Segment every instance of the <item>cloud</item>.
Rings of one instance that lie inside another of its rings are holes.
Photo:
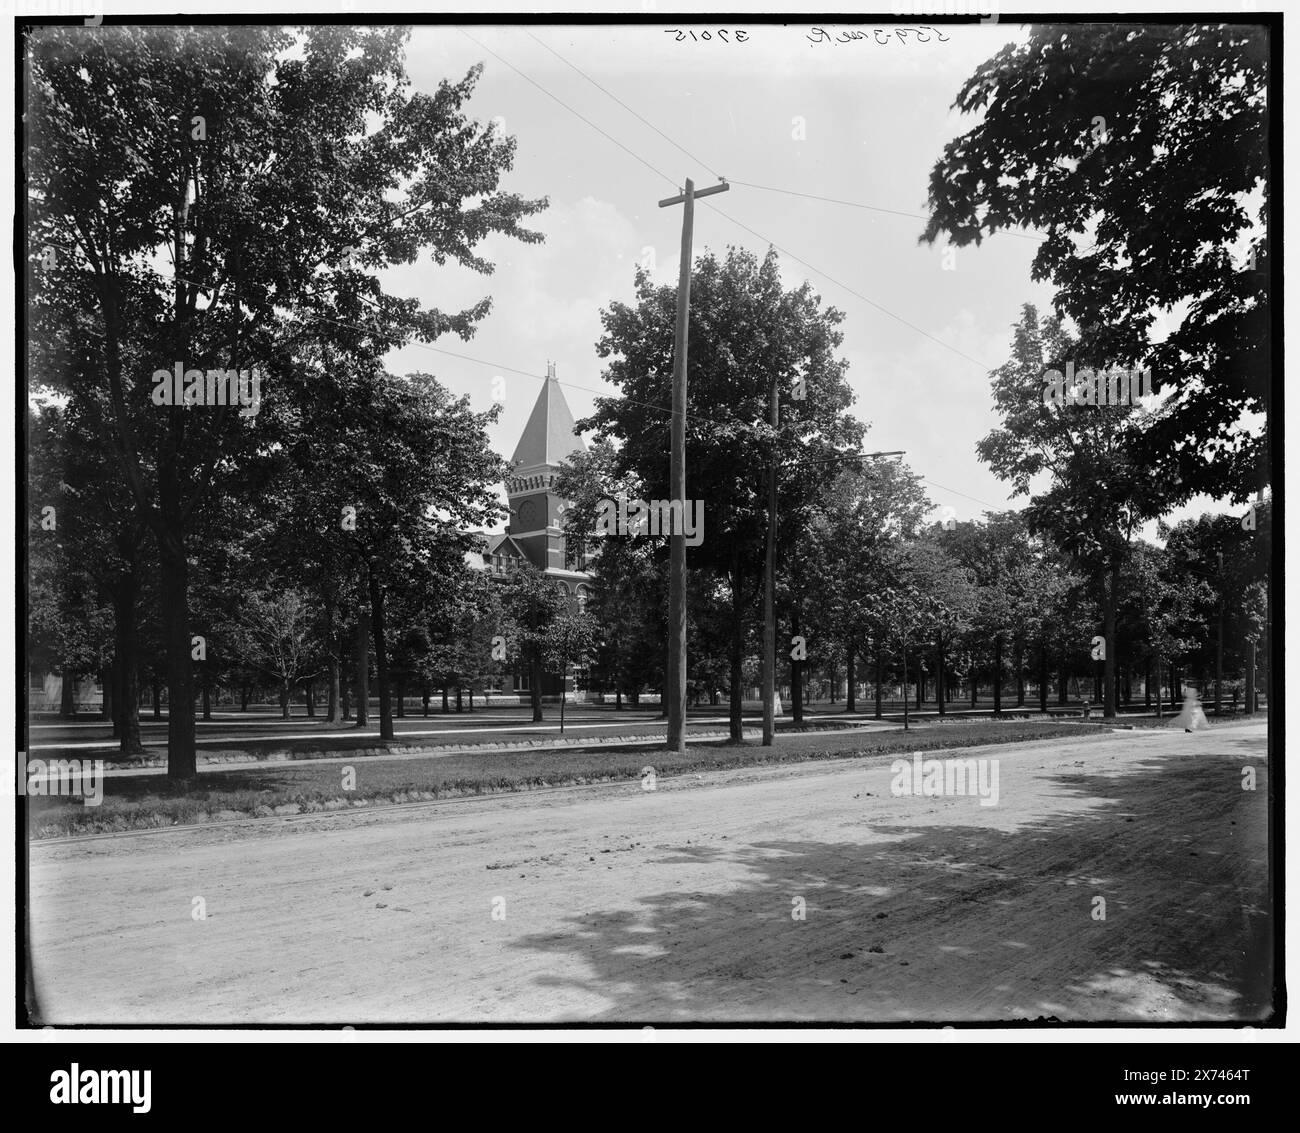
[[[469,394],[477,409],[491,407],[494,389],[504,391],[504,408],[491,437],[498,451],[511,451],[538,393],[548,360],[555,360],[566,398],[578,418],[590,411],[594,395],[574,385],[603,391],[595,344],[601,333],[600,312],[613,298],[632,299],[635,268],[644,250],[634,225],[611,203],[586,196],[574,202],[555,202],[529,225],[546,236],[542,244],[525,244],[496,235],[484,241],[480,252],[497,266],[493,275],[484,276],[456,267],[430,269],[429,260],[388,270],[382,279],[386,288],[445,309],[461,309],[491,295],[492,309],[468,344],[449,337],[433,345],[492,363],[481,365],[410,345],[389,358],[389,368],[401,374],[419,369],[433,373],[456,394]]]

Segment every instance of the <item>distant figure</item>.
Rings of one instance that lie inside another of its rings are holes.
[[[1187,689],[1181,711],[1173,723],[1183,727],[1186,732],[1208,729],[1208,722],[1199,702],[1197,693],[1191,689]]]

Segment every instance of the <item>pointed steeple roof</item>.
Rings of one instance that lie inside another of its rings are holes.
[[[531,468],[543,465],[555,466],[576,451],[585,451],[585,445],[575,430],[575,422],[555,375],[555,363],[548,363],[547,378],[529,417],[512,459],[516,467]]]

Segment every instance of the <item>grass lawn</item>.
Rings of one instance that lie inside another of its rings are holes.
[[[866,732],[822,738],[806,733],[772,748],[723,741],[693,745],[682,755],[656,748],[602,746],[598,748],[476,753],[421,760],[359,757],[351,764],[303,762],[203,773],[191,785],[176,784],[159,775],[124,775],[105,778],[102,805],[87,808],[79,797],[29,796],[26,801],[29,834],[36,838],[145,829],[284,814],[307,813],[587,783],[637,780],[647,765],[661,778],[704,771],[858,756],[868,757],[995,743],[1009,743],[1088,734],[1079,723],[1036,720],[966,722],[916,727],[910,732]],[[345,790],[343,777],[351,768],[355,785]]]

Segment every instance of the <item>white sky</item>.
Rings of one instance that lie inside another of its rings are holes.
[[[412,32],[407,65],[415,87],[427,91],[482,60],[486,70],[468,110],[478,120],[500,117],[519,144],[515,167],[502,184],[526,197],[549,196],[552,205],[531,224],[547,236],[542,246],[495,238],[483,246],[498,268],[491,278],[423,262],[384,273],[391,290],[452,310],[492,294],[495,308],[468,345],[447,337],[435,345],[489,362],[484,366],[411,346],[389,359],[395,372],[425,369],[481,407],[491,405],[494,377],[504,376],[504,409],[492,441],[508,457],[535,399],[548,359],[554,359],[576,418],[589,414],[595,394],[617,392],[601,381],[599,310],[613,300],[632,300],[634,267],[652,248],[657,280],[676,284],[682,210],[656,207],[690,175],[701,188],[725,175],[733,188],[696,207],[695,254],[736,243],[762,256],[768,244],[719,214],[711,204],[819,270],[815,273],[782,255],[787,285],[809,279],[827,302],[845,312],[843,347],[859,418],[869,423],[868,449],[903,449],[936,505],[965,520],[990,509],[1021,505],[975,456],[975,445],[995,425],[986,371],[1004,362],[1022,302],[1048,309],[1051,289],[1028,278],[1036,241],[1009,234],[955,252],[955,270],[944,270],[942,250],[917,243],[924,221],[764,191],[734,183],[742,181],[910,213],[924,214],[929,172],[945,145],[972,123],[948,108],[974,67],[1026,31],[1012,23],[937,28],[927,43],[870,34],[872,25],[825,25],[830,33],[861,26],[869,35],[851,43],[830,42],[805,25],[760,25],[733,20],[748,31],[748,42],[678,40],[660,25],[418,27]],[[707,165],[697,164],[536,41],[546,44]],[[578,113],[644,160],[645,165],[578,117]],[[1203,500],[1177,514],[1199,514]]]
[[[413,31],[407,65],[415,86],[427,90],[482,60],[486,69],[469,111],[481,120],[499,116],[519,144],[515,168],[503,184],[526,196],[550,196],[551,206],[533,224],[548,237],[542,246],[495,238],[485,248],[498,267],[492,278],[423,263],[385,273],[386,287],[440,306],[459,307],[491,293],[495,308],[470,344],[441,339],[440,347],[539,375],[535,380],[506,372],[504,410],[493,441],[508,456],[533,404],[548,357],[554,359],[575,417],[590,413],[594,392],[616,393],[601,381],[599,310],[613,300],[632,300],[634,269],[648,247],[654,251],[656,279],[676,284],[682,209],[656,207],[690,175],[700,188],[726,178],[922,214],[930,167],[963,124],[948,108],[966,75],[1022,30],[1010,25],[941,28],[949,42],[896,42],[811,43],[809,26],[749,25],[747,43],[677,41],[660,26],[467,27],[465,31],[424,26]],[[696,207],[695,254],[737,243],[761,256],[768,245],[708,207],[718,208],[894,314],[991,368],[1006,359],[1011,325],[1026,299],[1045,307],[1049,291],[1028,281],[1035,242],[1007,235],[956,253],[956,270],[943,270],[940,249],[916,244],[924,221],[734,186]],[[843,346],[859,417],[871,424],[867,447],[906,450],[908,464],[930,480],[931,497],[963,519],[1008,503],[1005,487],[975,458],[974,444],[995,425],[985,369],[892,318],[819,275],[782,256],[787,286],[809,279],[828,302],[846,312]],[[452,359],[413,345],[389,360],[397,373],[424,368],[486,408],[498,368]],[[529,31],[709,166],[699,166],[530,37]],[[483,50],[498,55],[670,178],[662,178]],[[796,116],[804,119],[804,140],[794,139]]]

